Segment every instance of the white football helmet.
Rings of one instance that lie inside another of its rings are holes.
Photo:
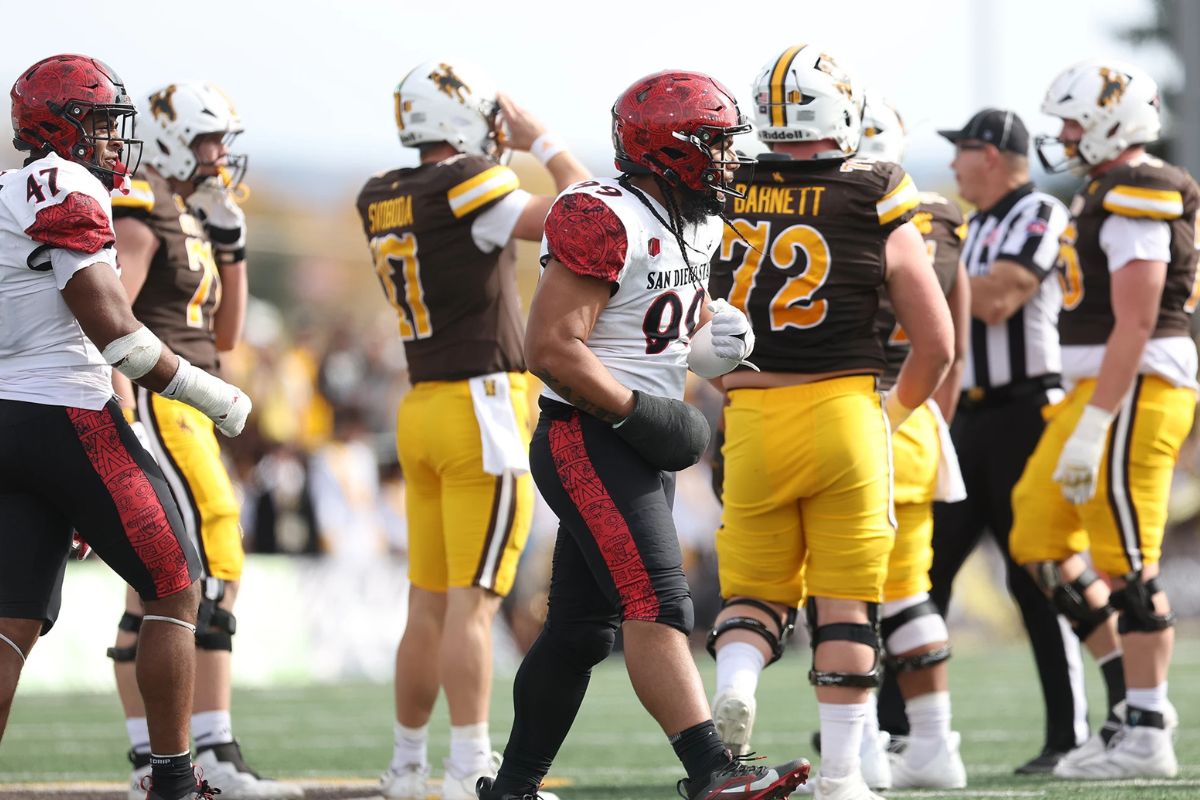
[[[1041,135],[1036,140],[1039,157],[1048,171],[1059,172],[1068,169],[1082,174],[1094,166],[1115,158],[1128,147],[1156,141],[1161,129],[1158,85],[1149,74],[1134,66],[1110,60],[1089,60],[1071,66],[1057,76],[1048,89],[1041,107],[1043,112],[1061,119],[1078,121],[1084,130],[1079,143],[1063,142],[1057,136]],[[1043,150],[1045,146],[1055,144],[1063,148],[1063,157],[1056,160]]]
[[[765,143],[812,141],[832,139],[841,151],[831,151],[830,156],[841,157],[854,154],[859,146],[863,106],[862,95],[849,76],[836,62],[833,57],[813,45],[798,45],[789,48],[768,62],[761,70],[753,86],[758,138]]]
[[[226,146],[230,148],[235,138],[244,131],[242,121],[229,97],[211,82],[181,82],[168,85],[150,94],[138,115],[138,132],[145,143],[144,157],[161,175],[183,181],[194,180],[199,163],[192,145],[198,135],[224,132]],[[223,176],[226,185],[238,186],[246,168],[246,155],[228,154]]]
[[[427,143],[447,142],[463,153],[499,158],[504,141],[495,86],[475,68],[457,61],[454,65],[440,61],[430,61],[418,65],[403,78],[395,89],[395,115],[400,141],[404,146],[413,147]]]
[[[857,151],[858,155],[881,161],[900,163],[903,158],[907,144],[907,134],[901,118],[893,106],[875,91],[868,90],[864,93],[864,104],[862,126],[862,136]]]

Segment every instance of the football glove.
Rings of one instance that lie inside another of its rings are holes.
[[[718,299],[708,304],[707,308],[712,312],[713,316],[711,320],[712,348],[720,358],[741,362],[748,358],[754,349],[755,339],[751,325],[745,314],[739,309],[730,305],[725,299]]]
[[[201,183],[187,200],[188,207],[204,225],[218,256],[218,262],[222,264],[236,263],[245,259],[246,239],[246,225],[245,214],[235,201],[231,192],[220,180],[210,179]]]
[[[706,450],[710,434],[709,423],[698,409],[682,401],[649,394],[634,390],[635,409],[625,420],[613,426],[617,434],[647,462],[659,470],[678,471],[691,466],[698,462]]]
[[[1093,497],[1107,441],[1107,434],[1113,418],[1113,414],[1090,404],[1085,406],[1080,419],[1070,437],[1064,445],[1053,476],[1054,480],[1059,483],[1064,497],[1070,502],[1077,505],[1085,503]]]

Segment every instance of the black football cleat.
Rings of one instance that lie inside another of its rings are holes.
[[[1038,755],[1015,769],[1013,774],[1024,775],[1035,775],[1052,774],[1056,765],[1065,757],[1067,753],[1049,748],[1044,748]]]
[[[798,787],[806,782],[811,768],[808,760],[798,759],[776,767],[752,767],[747,761],[759,759],[748,756],[734,757],[729,764],[713,773],[706,784],[698,785],[685,779],[678,782],[677,791],[684,800],[783,800],[791,795]]]
[[[478,800],[558,800],[557,796],[547,793],[528,794],[518,795],[509,793],[503,795],[493,791],[494,778],[484,776],[480,778],[476,785],[476,793]]]

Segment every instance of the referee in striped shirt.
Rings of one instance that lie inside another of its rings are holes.
[[[931,596],[945,614],[955,576],[986,530],[994,537],[1006,561],[1008,589],[1018,605],[1034,651],[1047,713],[1043,751],[1016,771],[1023,774],[1050,772],[1061,756],[1084,741],[1088,735],[1078,641],[1026,572],[1009,557],[1008,538],[1012,522],[1011,493],[1043,430],[1042,407],[1061,398],[1061,367],[1057,320],[1062,298],[1058,277],[1052,274],[1057,259],[1059,237],[1068,223],[1068,211],[1056,198],[1036,190],[1029,178],[1028,160],[1029,134],[1018,116],[1010,111],[985,108],[960,129],[938,131],[957,148],[952,165],[962,198],[980,209],[970,217],[962,252],[971,287],[971,334],[963,380],[964,391],[951,429],[969,497],[957,504],[936,503]]]

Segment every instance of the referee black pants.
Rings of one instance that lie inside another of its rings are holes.
[[[1072,685],[1068,656],[1070,650],[1075,665],[1079,663],[1077,638],[1060,624],[1057,613],[1028,573],[1013,561],[1008,545],[1012,519],[1011,494],[1045,426],[1041,411],[1047,401],[1044,391],[1011,400],[1002,405],[975,409],[960,407],[950,428],[969,497],[955,504],[935,503],[930,595],[944,616],[948,611],[954,578],[985,532],[992,536],[1004,557],[1009,591],[1018,606],[1031,643],[1041,685],[1046,720],[1044,748],[1064,752],[1077,746],[1076,721],[1087,719],[1081,677]],[[879,709],[881,728],[895,734],[907,734],[908,726],[894,676],[889,675],[880,694]]]

